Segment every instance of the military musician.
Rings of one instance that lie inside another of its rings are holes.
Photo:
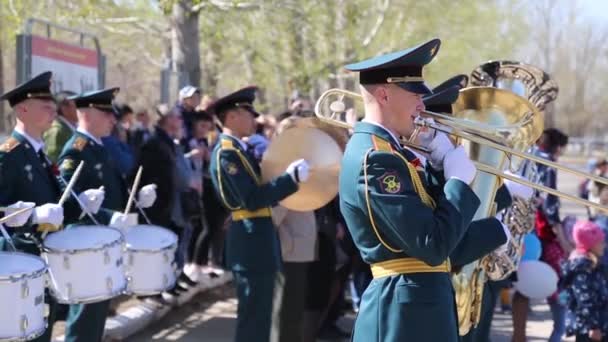
[[[88,188],[88,197],[81,198],[81,202],[86,203],[87,209],[101,223],[120,228],[128,226],[129,222],[128,216],[123,213],[127,203],[128,195],[126,180],[101,142],[101,138],[110,134],[117,119],[113,104],[113,100],[119,88],[111,88],[82,94],[71,97],[77,107],[78,127],[66,144],[59,158],[60,172],[65,181],[69,182],[77,166],[81,161],[85,163],[79,178],[74,187],[76,191]],[[109,309],[109,300],[88,304],[71,305],[66,322],[65,342],[102,342],[105,322]],[[138,205],[144,209],[154,204],[156,197],[155,184],[143,186],[138,195]],[[71,224],[83,223],[89,220],[85,215],[81,221],[82,212],[74,203],[66,213],[67,222]]]
[[[218,100],[207,109],[217,116],[224,127],[218,142],[212,153],[210,171],[213,184],[223,203],[231,212],[232,221],[226,237],[226,263],[233,273],[237,290],[238,306],[235,340],[268,342],[270,335],[274,286],[276,275],[280,268],[281,256],[279,240],[271,218],[271,207],[281,200],[297,191],[299,183],[307,180],[309,171],[308,163],[304,160],[296,160],[288,166],[284,174],[267,183],[262,183],[259,166],[252,151],[242,139],[254,133],[258,114],[253,107],[257,87],[246,87]]]

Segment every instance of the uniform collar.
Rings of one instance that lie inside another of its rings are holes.
[[[27,140],[27,141],[34,149],[37,154],[39,151],[44,149],[44,142],[41,140],[37,140],[32,137],[19,128],[15,127],[14,131],[18,133],[20,135]]]
[[[103,146],[103,144],[101,140],[95,137],[84,129],[80,127],[79,127],[75,130],[90,139],[94,141],[96,143],[102,146]]]
[[[238,142],[241,147],[244,151],[247,151],[247,144],[245,142],[238,138],[232,135],[224,133],[221,134],[232,139]]]
[[[355,132],[361,132],[366,133],[373,134],[387,141],[389,141],[394,145],[400,148],[399,139],[395,135],[382,125],[376,122],[364,119],[364,120],[360,122],[355,125]]]

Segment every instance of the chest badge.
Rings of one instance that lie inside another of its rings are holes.
[[[227,166],[227,170],[228,174],[232,175],[236,175],[238,172],[238,168],[236,164],[234,163],[229,163]]]

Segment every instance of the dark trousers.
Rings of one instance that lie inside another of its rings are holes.
[[[212,261],[217,265],[222,265],[223,245],[222,236],[224,224],[229,214],[229,213],[221,204],[212,188],[212,183],[205,181],[204,186],[206,190],[203,192],[204,218],[207,226],[206,231],[197,238],[193,252],[192,262],[201,266],[208,264],[210,251],[212,255]]]
[[[308,268],[310,263],[306,262],[285,262],[283,265],[283,272],[277,277],[273,315],[271,341],[276,342],[302,342],[302,337],[303,327],[302,323],[306,302],[306,298],[303,294],[307,292],[307,276]]]
[[[52,336],[53,326],[56,320],[57,309],[58,305],[55,301],[54,298],[50,297],[49,292],[45,290],[45,301],[49,306],[49,315],[47,318],[47,328],[43,334],[39,337],[30,341],[35,342],[49,342],[52,340]]]
[[[273,294],[276,278],[276,273],[258,274],[254,274],[246,272],[241,272],[233,271],[238,301],[237,317],[235,337],[235,342],[268,342],[270,338],[272,312],[273,306]]]
[[[106,318],[108,314],[110,301],[103,301],[98,303],[70,305],[70,308],[66,322],[65,342],[102,342]]]
[[[484,285],[480,318],[479,324],[475,328],[471,328],[468,334],[462,337],[462,342],[489,342],[490,340],[491,325],[493,318],[495,305],[500,295],[500,290],[504,287],[505,283],[504,281],[487,281]]]

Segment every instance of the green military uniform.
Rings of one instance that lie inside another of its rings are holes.
[[[59,168],[62,176],[68,183],[80,162],[84,160],[84,166],[74,187],[75,193],[80,193],[85,190],[104,187],[105,195],[102,206],[95,218],[102,224],[108,224],[114,212],[124,210],[128,198],[126,184],[123,176],[113,164],[105,148],[84,132],[76,131],[66,144],[59,158]],[[90,304],[70,305],[66,325],[65,342],[101,342],[104,330],[105,321],[109,311],[109,300]],[[113,113],[112,102],[114,95],[119,89],[113,88],[106,90],[86,93],[74,98],[77,108],[92,106],[104,111]],[[66,203],[66,223],[74,224],[86,222],[77,220],[81,214],[81,210],[74,201]]]
[[[0,205],[5,206],[19,201],[32,202],[38,206],[48,203],[57,203],[60,196],[60,189],[56,179],[53,174],[52,165],[43,162],[43,159],[30,143],[23,132],[15,130],[8,139],[0,145]],[[46,100],[53,100],[50,91],[50,84],[51,72],[46,72],[37,76],[3,95],[2,100],[8,100],[12,107],[28,98],[34,98]],[[31,218],[25,226],[12,228],[6,227],[17,249],[30,254],[41,255],[38,245],[41,241],[41,233],[36,231],[41,227],[32,223]],[[52,326],[55,322],[56,302],[47,294],[45,298],[50,307],[48,319],[48,327],[43,335],[32,341],[38,342],[51,342]],[[0,236],[0,250],[9,250],[6,241]]]
[[[237,290],[238,304],[237,323],[235,341],[256,341],[265,342],[269,341],[275,277],[280,268],[281,262],[280,244],[271,217],[271,206],[296,191],[298,186],[287,172],[269,183],[262,184],[259,167],[254,156],[249,154],[238,139],[221,133],[218,142],[212,152],[210,170],[212,182],[223,203],[232,213],[232,222],[226,236],[226,264],[233,271]],[[254,101],[254,88],[245,88],[221,99],[212,105],[211,111],[221,115],[222,111],[237,105],[250,104]]]
[[[353,333],[353,341],[459,341],[458,326],[450,272],[450,257],[460,263],[477,257],[488,250],[485,244],[496,247],[507,241],[499,221],[492,218],[471,223],[480,201],[468,185],[457,179],[444,180],[442,175],[421,163],[412,152],[401,147],[394,137],[381,125],[368,122],[361,122],[355,125],[353,134],[346,148],[340,171],[340,206],[348,227],[364,261],[370,263],[374,279],[364,293]],[[430,62],[436,53],[440,42],[436,39],[416,47],[347,66],[350,71],[358,71],[361,84],[393,83],[411,93],[430,94],[422,78],[422,67]],[[484,227],[489,228],[488,237],[478,234]]]
[[[73,135],[74,129],[67,121],[68,120],[60,116],[52,122],[51,128],[44,133],[43,138],[45,142],[46,153],[50,160],[56,163],[62,150],[66,143],[70,138]]]

